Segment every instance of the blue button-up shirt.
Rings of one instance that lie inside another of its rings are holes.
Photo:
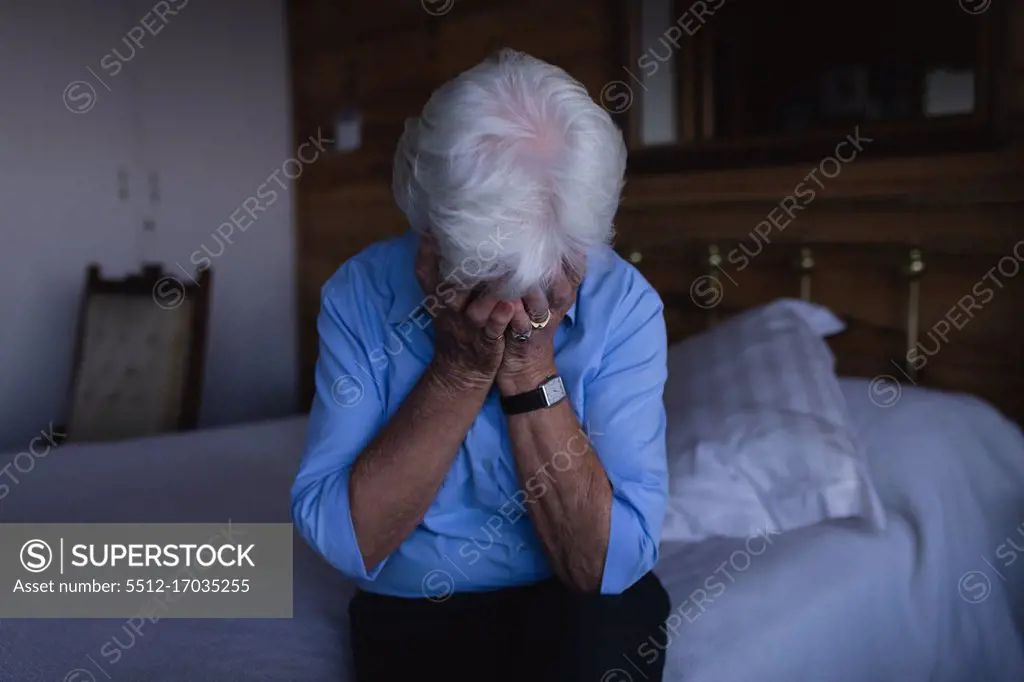
[[[320,344],[306,450],[292,490],[292,514],[299,532],[326,560],[368,591],[397,596],[440,598],[453,591],[485,591],[540,581],[553,575],[551,567],[529,517],[530,500],[544,494],[554,481],[541,475],[520,483],[497,389],[492,390],[468,433],[432,505],[411,535],[378,566],[364,566],[350,515],[349,482],[351,464],[390,418],[419,379],[434,353],[432,319],[419,307],[425,297],[413,273],[418,237],[410,234],[374,245],[346,262],[324,286],[318,325]],[[574,304],[554,336],[555,360],[571,404],[604,467],[613,490],[609,542],[600,592],[619,594],[650,570],[656,561],[667,496],[665,417],[662,394],[666,376],[666,336],[661,299],[638,272],[606,246],[588,254],[587,269]],[[582,445],[569,445],[578,455]]]

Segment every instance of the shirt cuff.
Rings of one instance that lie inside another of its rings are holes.
[[[621,496],[613,488],[609,540],[600,590],[601,594],[620,594],[630,587],[654,567],[658,557],[658,544],[649,537],[638,513],[625,497]]]
[[[387,563],[387,557],[370,570],[366,569],[358,543],[352,519],[349,492],[350,468],[346,467],[336,474],[314,484],[296,497],[293,506],[293,518],[301,534],[318,552],[326,561],[350,578],[366,581],[373,581]]]

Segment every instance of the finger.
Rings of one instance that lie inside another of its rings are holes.
[[[536,322],[540,322],[546,319],[549,311],[549,304],[547,296],[540,287],[535,287],[527,292],[523,298],[522,302],[529,320]]]
[[[579,275],[573,271],[569,271],[558,276],[552,283],[549,300],[551,305],[559,310],[565,310],[569,308],[576,295],[576,290],[579,283]]]
[[[493,341],[498,340],[503,336],[513,315],[514,309],[512,305],[505,301],[499,301],[495,306],[484,327],[483,333],[486,338]]]
[[[522,301],[514,301],[512,305],[513,310],[508,327],[513,339],[518,342],[524,342],[529,339],[533,331],[529,316],[524,307]]]
[[[579,285],[585,273],[587,263],[585,257],[578,259],[574,259],[567,262],[564,270],[568,284],[572,289],[576,289]]]
[[[473,325],[479,328],[485,327],[495,308],[500,301],[496,298],[485,294],[474,299],[467,304],[464,313],[469,319]]]
[[[442,293],[444,306],[454,311],[464,313],[468,305],[471,301],[471,291],[460,289],[453,289]]]

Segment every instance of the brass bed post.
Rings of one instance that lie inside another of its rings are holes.
[[[719,287],[724,286],[718,278],[716,272],[721,269],[722,258],[719,247],[716,243],[710,243],[707,248],[707,255],[705,263],[707,268],[707,275],[712,281],[717,282]],[[708,310],[708,328],[714,327],[718,320],[716,309],[718,305],[713,305]]]
[[[812,273],[815,267],[815,261],[810,247],[801,247],[799,254],[799,259],[797,263],[797,268],[801,274],[800,279],[800,296],[801,300],[811,302],[811,289]]]
[[[916,348],[919,341],[921,281],[925,268],[921,249],[913,248],[909,250],[908,259],[904,272],[908,280],[908,288],[906,318],[906,342],[905,355],[902,363],[909,379],[914,382],[917,378],[918,371],[909,360],[910,353]]]

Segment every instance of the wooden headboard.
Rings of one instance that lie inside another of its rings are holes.
[[[578,78],[595,97],[624,77],[621,47],[621,3],[586,0],[481,0],[457,4],[441,17],[424,11],[419,3],[358,3],[329,0],[296,0],[288,2],[296,147],[319,130],[331,131],[338,110],[357,109],[364,124],[360,148],[346,153],[325,154],[304,169],[296,189],[302,408],[309,408],[318,349],[316,319],[320,306],[320,288],[341,263],[374,241],[402,233],[408,226],[394,203],[390,187],[392,158],[406,118],[419,112],[435,87],[504,46],[511,46],[561,66]],[[920,247],[925,268],[921,282],[921,335],[927,343],[927,331],[1024,237],[1024,0],[1004,3],[1013,37],[1005,48],[998,111],[1011,146],[999,150],[882,158],[870,144],[818,193],[817,199],[778,235],[773,229],[768,246],[725,288],[720,314],[780,295],[799,295],[799,276],[790,268],[801,246],[810,245],[815,262],[811,295],[853,321],[851,329],[835,340],[841,371],[854,375],[897,374],[890,361],[904,358],[907,284],[901,273],[911,247]],[[689,286],[704,270],[707,245],[716,239],[724,258],[741,241],[756,249],[750,232],[778,209],[814,166],[797,163],[726,170],[684,170],[650,176],[629,170],[624,203],[616,219],[619,246],[627,253],[640,252],[640,267],[667,298],[670,327],[677,338],[705,326],[709,316],[689,300]],[[1007,282],[962,329],[952,329],[948,340],[922,370],[922,384],[966,390],[984,396],[1022,419],[1024,273]]]
[[[923,249],[911,243],[872,244],[854,243],[775,243],[752,232],[742,240],[678,239],[647,248],[620,242],[616,249],[639,268],[663,297],[670,342],[695,334],[741,310],[781,297],[802,298],[826,305],[847,322],[848,330],[830,339],[839,374],[897,382],[902,386],[914,385],[967,392],[985,398],[1019,423],[1024,423],[1024,238],[1003,250],[978,248],[968,253]]]

